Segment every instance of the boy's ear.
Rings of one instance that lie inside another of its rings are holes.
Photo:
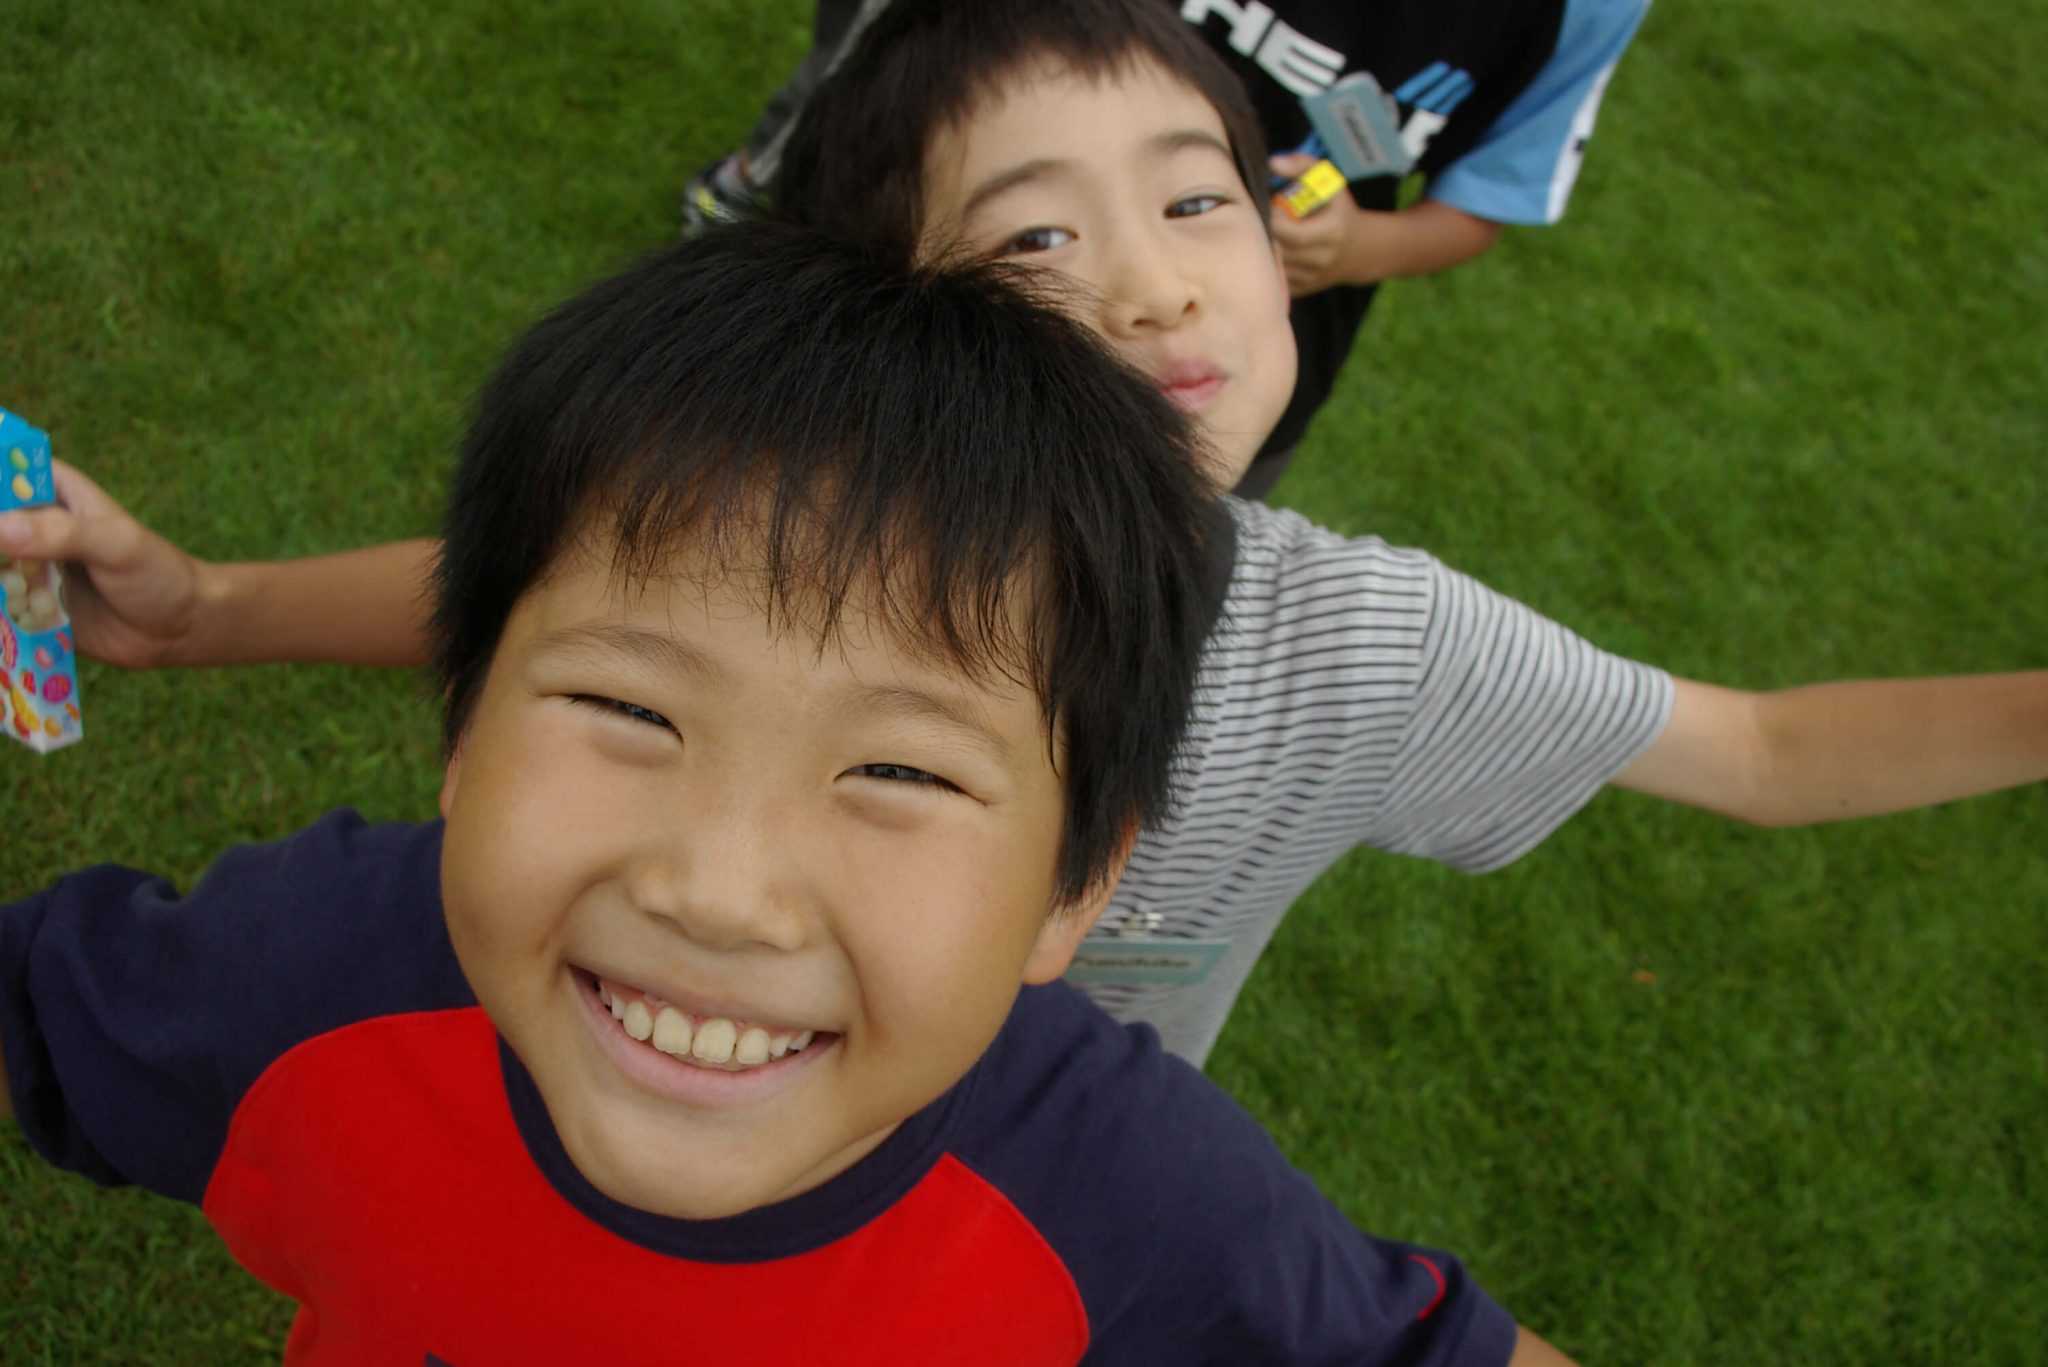
[[[1064,974],[1084,938],[1108,907],[1131,855],[1137,833],[1134,826],[1123,838],[1115,855],[1099,881],[1080,899],[1056,910],[1041,926],[1036,943],[1024,967],[1023,981],[1032,986],[1050,982]]]

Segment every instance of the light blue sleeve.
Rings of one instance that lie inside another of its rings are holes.
[[[1649,0],[1567,0],[1555,52],[1525,91],[1501,114],[1482,142],[1431,180],[1428,196],[1477,216],[1502,223],[1549,224],[1561,218],[1577,176],[1607,82],[1648,8]]]

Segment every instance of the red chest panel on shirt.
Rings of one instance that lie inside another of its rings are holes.
[[[851,1235],[797,1256],[739,1264],[689,1261],[641,1247],[586,1218],[551,1186],[529,1156],[505,1097],[494,1032],[479,1010],[374,1019],[305,1043],[279,1060],[244,1098],[206,1195],[205,1211],[244,1266],[303,1306],[286,1352],[289,1363],[498,1365],[585,1362],[727,1364],[1075,1363],[1089,1339],[1081,1298],[1065,1266],[1004,1195],[951,1157],[943,1158],[901,1201]]]

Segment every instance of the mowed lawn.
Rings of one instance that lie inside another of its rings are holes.
[[[1334,527],[1423,546],[1616,650],[1731,685],[2048,664],[2048,235],[2046,29],[2019,0],[1664,3],[1620,69],[1567,222],[1515,234],[1472,268],[1387,290],[1342,388],[1278,496]],[[1608,794],[1517,867],[1483,879],[1361,852],[1323,878],[1274,943],[1210,1068],[1364,1226],[1457,1249],[1516,1313],[1587,1363],[2048,1362],[2048,791],[2036,787],[1928,812],[1811,831],[1757,831],[1625,794]],[[13,0],[0,47],[0,397],[167,535],[218,559],[306,553],[430,531],[467,400],[504,344],[555,299],[670,235],[682,177],[736,140],[806,44],[809,6],[793,0],[360,0],[345,6]],[[431,817],[438,770],[434,708],[418,677],[317,667],[131,674],[87,666],[85,744],[48,758],[0,746],[0,899],[103,859],[149,866],[187,883],[229,842],[276,837],[343,803],[382,819]],[[290,1308],[232,1266],[194,1211],[52,1173],[0,1124],[0,1362],[71,1363],[274,1361]]]

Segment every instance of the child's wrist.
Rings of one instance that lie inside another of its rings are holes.
[[[164,639],[162,664],[178,666],[201,667],[245,662],[241,653],[232,647],[241,629],[246,629],[264,566],[259,564],[221,564],[192,558],[193,598],[185,628]]]

